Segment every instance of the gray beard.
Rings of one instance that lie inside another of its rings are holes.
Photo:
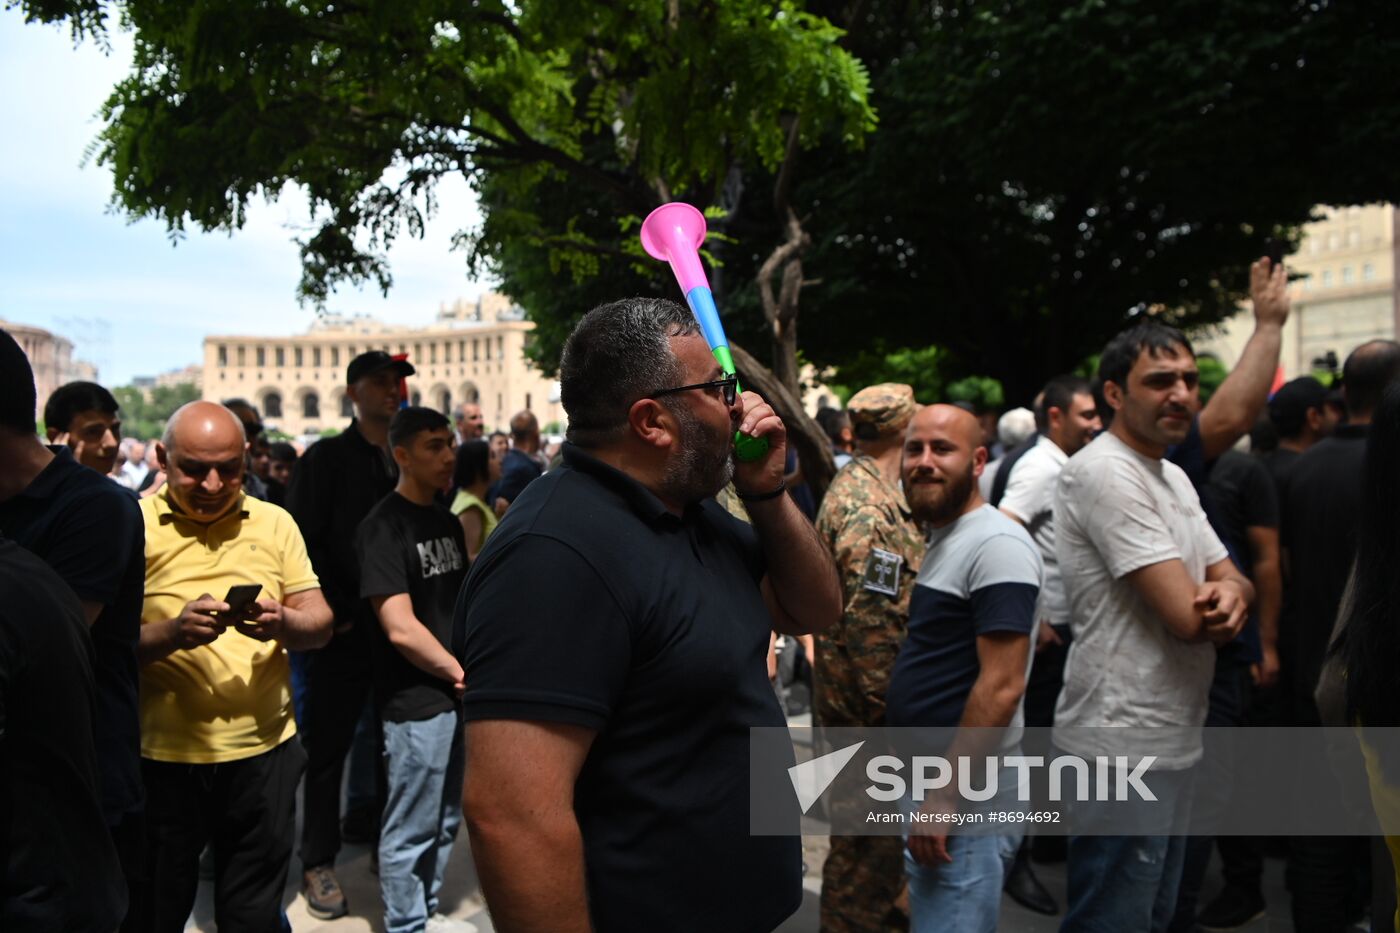
[[[661,482],[662,490],[668,498],[688,504],[713,497],[731,481],[734,469],[729,434],[717,436],[707,425],[701,423],[689,409],[680,404],[667,407],[678,420],[680,427],[680,447],[666,466]]]

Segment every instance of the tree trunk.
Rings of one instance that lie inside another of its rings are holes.
[[[800,397],[800,377],[797,356],[797,322],[803,277],[802,255],[812,241],[794,212],[788,206],[785,220],[786,238],[763,263],[757,275],[757,282],[763,309],[772,337],[773,372],[790,393]],[[781,283],[775,296],[773,288],[773,277],[781,271]]]
[[[742,347],[731,343],[730,347],[742,384],[747,388],[757,392],[772,405],[782,419],[787,430],[788,443],[797,452],[805,480],[819,505],[836,470],[829,442],[823,430],[804,412],[799,395],[791,391],[779,380],[774,372],[765,367]]]

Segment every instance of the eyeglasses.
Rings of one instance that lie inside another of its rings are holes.
[[[650,394],[650,398],[657,398],[667,395],[692,390],[707,389],[720,389],[726,406],[733,406],[736,400],[738,383],[736,375],[729,375],[724,378],[714,381],[659,390]]]

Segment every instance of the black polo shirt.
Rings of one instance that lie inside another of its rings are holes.
[[[1300,725],[1318,724],[1312,698],[1340,602],[1356,552],[1367,432],[1367,425],[1344,425],[1300,455],[1289,469],[1284,494],[1284,547],[1288,549],[1291,581],[1288,620],[1293,629],[1280,634],[1288,643],[1289,669],[1284,672],[1300,710]]]
[[[786,725],[765,667],[771,621],[757,586],[765,570],[756,534],[709,499],[676,516],[639,482],[566,444],[561,466],[528,485],[474,563],[455,611],[465,641],[458,652],[466,674],[465,718],[551,721],[580,725],[598,732],[575,787],[575,809],[583,837],[590,910],[599,931],[770,931],[796,909],[802,899],[800,838],[749,835],[749,728]]]
[[[78,463],[67,447],[53,447],[54,458],[23,492],[0,504],[0,532],[39,557],[57,572],[79,598],[105,606],[89,630],[95,651],[94,669],[98,699],[95,733],[104,814],[112,826],[145,803],[140,768],[137,643],[139,636],[145,574],[144,525],[136,496],[112,480]]]

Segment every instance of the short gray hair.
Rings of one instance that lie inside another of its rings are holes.
[[[564,349],[560,369],[561,401],[569,419],[567,440],[582,447],[595,447],[612,442],[623,433],[631,405],[650,393],[673,386],[683,371],[669,344],[669,338],[699,333],[699,325],[688,309],[671,300],[652,298],[631,298],[603,305],[587,313],[569,336]]]

